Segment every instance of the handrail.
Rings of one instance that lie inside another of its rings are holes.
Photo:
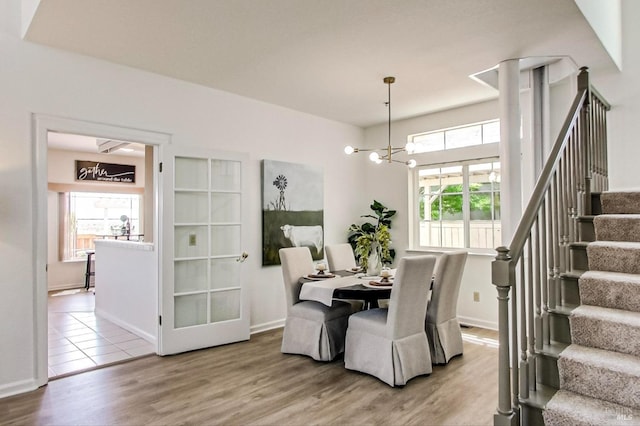
[[[521,254],[529,232],[538,214],[538,211],[546,195],[546,191],[551,183],[552,175],[560,159],[559,155],[565,146],[569,136],[569,131],[574,125],[580,114],[582,106],[587,96],[588,90],[584,89],[577,94],[571,107],[570,112],[565,121],[561,129],[560,134],[549,156],[549,160],[545,165],[539,177],[529,202],[514,233],[509,249],[511,258],[518,258]]]
[[[508,247],[502,246],[496,249],[498,253],[492,264],[492,281],[498,293],[499,351],[498,379],[499,383],[497,412],[494,417],[494,425],[519,425],[526,410],[521,410],[520,405],[538,386],[537,379],[544,376],[545,363],[536,362],[546,348],[554,342],[555,334],[550,326],[552,313],[561,311],[565,304],[565,296],[561,291],[561,274],[573,269],[569,244],[580,240],[578,217],[591,214],[591,190],[602,191],[608,189],[606,113],[611,107],[589,83],[587,67],[581,68],[578,78],[578,92],[534,188],[531,196]]]

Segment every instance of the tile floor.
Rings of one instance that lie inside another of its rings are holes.
[[[92,290],[77,289],[54,292],[49,293],[49,303],[48,317],[49,321],[48,340],[49,353],[48,362],[49,378],[59,377],[155,353],[155,348],[147,341],[102,318],[96,316],[94,312],[94,302],[95,296]]]

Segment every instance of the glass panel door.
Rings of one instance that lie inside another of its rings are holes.
[[[245,195],[243,173],[245,160],[243,155],[230,153],[188,153],[182,150],[179,154],[171,155],[171,164],[166,168],[168,181],[173,180],[173,187],[168,189],[165,181],[165,208],[170,209],[173,219],[170,227],[166,226],[164,263],[163,312],[161,331],[161,354],[167,354],[249,339],[248,296],[246,289],[243,262],[243,226],[246,221],[243,209]]]

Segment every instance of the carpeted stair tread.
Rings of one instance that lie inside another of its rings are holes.
[[[640,274],[640,242],[595,241],[588,244],[587,249],[587,253],[589,265],[589,270],[620,272],[634,274]]]
[[[571,344],[559,355],[558,364],[560,375],[560,389],[567,390],[587,396],[600,399],[640,410],[640,358],[633,356],[594,348]]]
[[[603,241],[640,241],[640,214],[607,214],[594,217],[594,223],[596,240]]]
[[[640,420],[640,410],[635,409],[606,401],[592,398],[572,392],[564,390],[559,390],[547,404],[546,408],[543,412],[544,424],[547,426],[584,426],[637,425]]]
[[[609,350],[640,357],[640,313],[589,305],[581,305],[573,310],[569,318],[571,333],[571,342],[580,345]]]
[[[605,214],[629,214],[640,213],[640,189],[636,190],[616,191],[609,191],[601,193],[600,197],[602,208],[602,212]]]
[[[613,308],[636,312],[640,312],[640,275],[636,274],[596,271],[587,271],[578,278],[580,298],[582,304],[595,306],[599,306]]]

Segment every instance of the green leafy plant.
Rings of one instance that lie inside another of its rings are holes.
[[[348,241],[353,248],[357,260],[365,271],[368,266],[368,259],[372,249],[377,244],[379,247],[379,255],[383,264],[392,264],[395,257],[395,250],[390,248],[391,242],[390,230],[392,217],[396,214],[396,210],[391,210],[375,199],[370,207],[375,214],[362,215],[361,217],[374,219],[376,223],[366,222],[362,224],[352,224],[349,229]]]

